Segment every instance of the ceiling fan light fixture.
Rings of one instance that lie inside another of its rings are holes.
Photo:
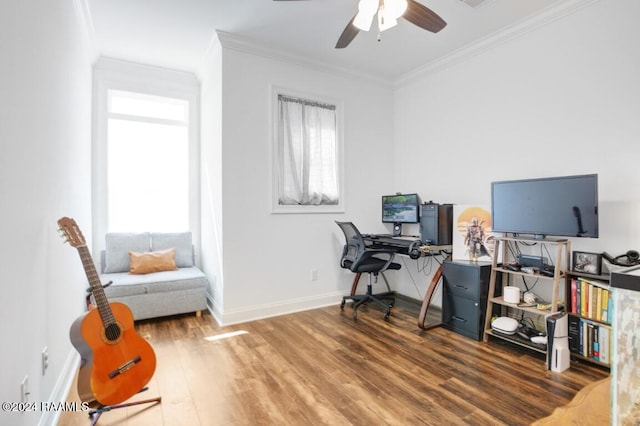
[[[399,18],[404,14],[407,8],[408,4],[407,0],[385,0],[381,2],[384,6],[385,12],[397,20]]]
[[[397,19],[391,14],[387,12],[381,8],[378,14],[378,28],[380,32],[384,31],[397,25]]]
[[[354,19],[353,24],[355,26],[359,29],[365,31],[369,31],[373,21],[373,19],[378,9],[378,0],[360,0],[358,6],[359,11]]]
[[[384,31],[397,25],[397,19],[403,15],[407,8],[407,0],[379,0],[379,5],[377,13],[378,23],[378,28],[380,32]]]

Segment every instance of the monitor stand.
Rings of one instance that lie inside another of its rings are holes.
[[[393,231],[392,235],[395,237],[403,235],[402,234],[402,224],[397,222],[393,224]]]

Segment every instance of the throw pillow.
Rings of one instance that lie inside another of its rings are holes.
[[[175,260],[176,248],[169,248],[171,249],[149,252],[129,252],[130,262],[129,274],[145,274],[154,272],[169,271],[177,270]]]

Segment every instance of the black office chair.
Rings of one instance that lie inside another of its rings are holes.
[[[353,300],[353,318],[357,320],[357,310],[360,306],[369,302],[374,302],[385,309],[384,319],[388,320],[395,301],[395,292],[389,291],[383,293],[373,294],[372,289],[372,275],[377,280],[379,274],[388,269],[398,270],[402,265],[392,262],[395,254],[393,250],[371,248],[371,244],[367,245],[362,235],[352,222],[336,222],[343,232],[346,240],[340,262],[341,267],[350,270],[358,275],[362,273],[369,273],[369,279],[366,294],[353,294],[343,297],[341,304],[342,310],[348,300]],[[352,294],[356,290],[352,288]]]

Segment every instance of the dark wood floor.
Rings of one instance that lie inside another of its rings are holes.
[[[210,315],[187,315],[137,323],[137,331],[152,343],[157,356],[158,365],[148,391],[138,395],[137,400],[162,396],[161,404],[132,407],[104,413],[99,420],[98,425],[447,425],[527,425],[569,402],[582,387],[609,375],[608,371],[585,363],[572,362],[571,368],[561,374],[548,371],[540,355],[496,342],[477,342],[441,328],[424,331],[417,327],[417,306],[400,301],[388,322],[383,321],[381,311],[374,307],[362,308],[356,322],[352,319],[350,305],[343,312],[335,306],[220,328]],[[62,414],[59,425],[85,425],[89,423],[87,413]],[[211,341],[205,337],[241,331],[246,333]],[[68,400],[78,400],[73,388]]]

